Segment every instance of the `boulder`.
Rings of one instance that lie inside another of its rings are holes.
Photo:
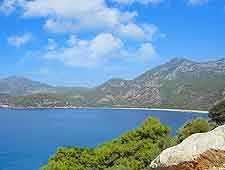
[[[152,169],[163,170],[202,170],[225,169],[225,126],[220,126],[212,131],[205,133],[201,133],[195,134],[191,136],[186,139],[180,144],[176,146],[169,148],[165,150],[154,160],[152,162],[150,166]]]

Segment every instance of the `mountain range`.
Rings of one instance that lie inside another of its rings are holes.
[[[196,62],[183,58],[175,58],[164,64],[154,68],[137,77],[132,80],[116,79],[111,79],[99,86],[93,88],[73,87],[57,87],[20,77],[15,76],[6,78],[0,80],[0,103],[16,107],[62,107],[66,106],[87,107],[131,107],[166,108],[189,109],[197,109],[206,110],[212,107],[217,102],[225,98],[225,59],[221,59],[216,61],[202,62]]]

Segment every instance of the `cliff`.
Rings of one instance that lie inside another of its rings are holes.
[[[212,131],[206,133],[196,134],[189,137],[180,144],[176,146],[169,148],[165,150],[151,163],[150,168],[158,170],[215,170],[221,170],[225,168],[225,125],[217,128]]]

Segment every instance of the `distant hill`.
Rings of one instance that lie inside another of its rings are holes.
[[[6,94],[0,94],[0,104],[3,105],[7,105],[10,101],[11,96]]]
[[[209,109],[216,102],[223,99],[225,96],[225,59],[201,63],[182,58],[176,58],[166,63],[148,71],[132,80],[112,79],[99,86],[90,89],[84,88],[62,88],[54,87],[40,83],[26,80],[20,81],[17,79],[13,81],[9,79],[5,79],[5,85],[0,80],[0,93],[9,92],[10,95],[15,94],[25,96],[23,101],[27,100],[27,93],[31,98],[40,93],[52,93],[50,98],[55,97],[59,103],[63,103],[70,106],[97,106],[120,107],[149,107],[172,108],[195,109]],[[14,105],[18,106],[22,104],[18,100],[14,100]],[[6,82],[11,82],[9,87]],[[42,98],[39,100],[43,100],[43,96]],[[15,86],[15,84],[20,84]]]
[[[51,86],[46,84],[35,81],[22,77],[15,76],[11,76],[3,79],[0,79],[0,93],[3,94],[7,94],[13,96],[25,95],[29,95],[38,93],[55,92],[54,87]]]
[[[76,93],[88,90],[88,88],[80,87],[59,87],[53,86],[43,83],[36,81],[34,81],[24,77],[15,76],[11,76],[6,78],[0,79],[0,95],[2,94],[6,95],[15,96],[27,96],[35,94],[46,93],[66,93],[70,94],[72,93]]]

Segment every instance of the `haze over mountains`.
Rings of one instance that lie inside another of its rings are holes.
[[[3,79],[0,80],[0,92],[2,95],[0,102],[5,104],[6,103],[12,106],[29,107],[55,107],[72,106],[83,107],[87,106],[128,107],[149,107],[172,108],[195,109],[209,109],[215,102],[222,100],[225,96],[225,59],[200,63],[181,58],[175,58],[168,62],[148,71],[132,80],[112,79],[97,87],[88,89],[89,88],[75,87],[56,87],[24,78],[14,76]]]

